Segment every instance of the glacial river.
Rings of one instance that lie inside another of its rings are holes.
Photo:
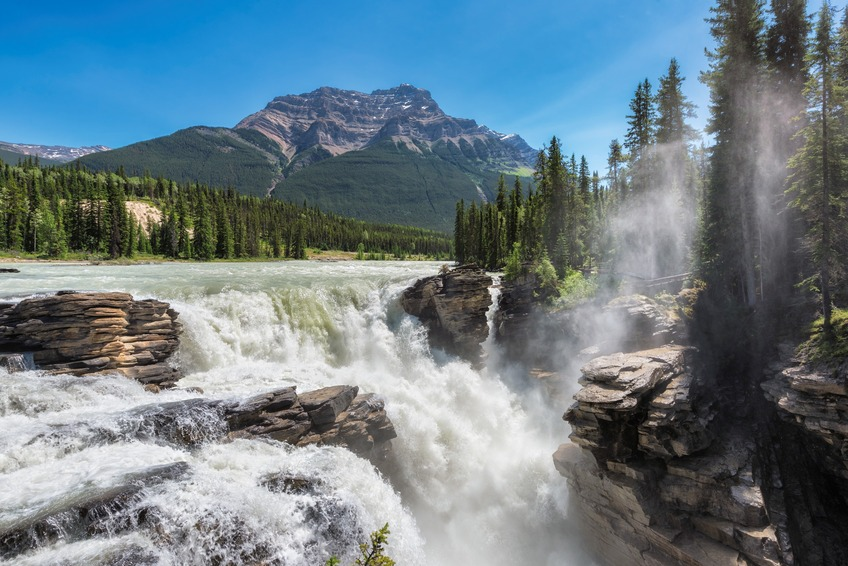
[[[387,552],[400,566],[541,565],[586,564],[569,532],[566,481],[554,470],[551,455],[570,433],[561,416],[566,406],[547,402],[544,392],[500,358],[495,343],[486,342],[487,366],[479,371],[464,361],[430,349],[421,323],[401,310],[399,296],[415,279],[437,273],[439,263],[401,262],[286,262],[99,266],[47,264],[18,264],[21,273],[0,275],[0,299],[14,299],[63,289],[130,292],[137,298],[155,298],[172,303],[185,327],[175,362],[186,375],[175,390],[152,395],[135,382],[112,376],[90,377],[52,376],[33,371],[9,374],[0,368],[0,533],[74,504],[109,494],[147,470],[179,466],[184,472],[144,487],[131,508],[108,518],[95,533],[77,533],[69,519],[64,536],[21,554],[6,554],[4,564],[282,564],[294,566],[321,566],[331,553],[342,554],[342,564],[352,563],[359,540],[388,521],[391,530]],[[132,422],[140,407],[199,396],[184,389],[198,386],[209,399],[242,398],[277,387],[296,385],[300,392],[345,383],[382,396],[398,436],[382,472],[344,449],[333,447],[296,448],[272,441],[213,441],[219,426],[209,414],[185,414],[186,421],[211,440],[191,449],[146,437]],[[271,492],[262,481],[274,473],[314,479],[313,488],[304,492]]]

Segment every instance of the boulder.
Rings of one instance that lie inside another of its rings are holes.
[[[34,363],[41,370],[78,375],[104,373],[117,373],[146,384],[155,384],[161,387],[171,387],[180,377],[179,372],[167,364],[167,360],[176,351],[181,327],[177,319],[178,315],[167,303],[155,300],[134,300],[131,295],[124,293],[81,293],[70,291],[63,291],[53,295],[26,299],[18,303],[0,305],[0,350],[10,352],[31,352]]]
[[[615,298],[603,308],[604,323],[606,327],[620,329],[622,339],[613,347],[626,351],[634,351],[655,348],[669,343],[686,344],[685,326],[677,311],[677,303],[665,307],[656,300],[643,295],[634,294]]]
[[[402,308],[409,314],[418,317],[428,329],[428,338],[432,346],[462,357],[476,364],[481,362],[482,344],[488,336],[487,312],[493,301],[489,289],[492,284],[492,277],[475,265],[468,264],[438,275],[418,280],[413,286],[405,290],[401,299]]]
[[[222,414],[231,438],[249,438],[266,437],[296,445],[323,444],[344,446],[361,456],[377,461],[384,458],[390,447],[390,440],[397,436],[394,428],[386,413],[383,401],[374,393],[358,394],[358,387],[344,386],[333,386],[298,395],[292,386],[261,394],[237,403],[221,404]]]

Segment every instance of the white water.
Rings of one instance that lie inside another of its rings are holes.
[[[198,396],[181,390],[149,395],[137,384],[120,378],[78,378],[30,373],[0,374],[0,531],[128,484],[147,468],[185,461],[188,472],[144,488],[128,513],[146,510],[148,520],[137,529],[125,528],[127,516],[113,518],[105,532],[84,540],[53,541],[9,561],[22,564],[204,564],[216,560],[234,564],[265,560],[268,564],[321,565],[332,552],[353,560],[355,543],[386,522],[390,523],[388,554],[400,565],[493,565],[584,564],[566,525],[567,484],[554,470],[550,455],[568,434],[560,415],[565,407],[549,407],[540,391],[523,376],[507,371],[494,343],[487,341],[488,368],[476,371],[468,363],[429,349],[424,328],[399,308],[398,296],[416,278],[437,273],[438,264],[349,262],[345,263],[288,262],[284,263],[132,266],[22,265],[22,273],[0,279],[0,297],[20,297],[62,289],[127,291],[139,298],[154,297],[171,302],[185,328],[177,360],[186,375],[179,387],[199,386],[209,398],[243,397],[283,385],[297,385],[299,392],[336,384],[351,384],[382,395],[398,434],[383,477],[370,463],[336,447],[293,448],[276,442],[206,442],[189,451],[146,434],[138,407]],[[276,473],[318,480],[307,493],[272,492],[261,484],[264,477]],[[183,425],[202,438],[214,438],[218,425],[213,414],[187,413]]]

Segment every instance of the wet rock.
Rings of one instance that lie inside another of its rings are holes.
[[[390,448],[390,440],[397,436],[394,428],[386,413],[383,401],[376,394],[358,394],[358,388],[349,386],[333,386],[298,395],[292,386],[255,396],[238,404],[222,405],[223,417],[226,421],[230,438],[247,438],[266,437],[296,445],[327,444],[344,446],[358,454],[376,461],[382,459]]]
[[[319,426],[335,422],[337,418],[351,403],[358,393],[358,388],[349,386],[334,386],[302,394],[297,398],[301,405],[306,411],[314,424]]]
[[[35,369],[35,366],[32,353],[30,352],[26,352],[24,353],[0,354],[0,368],[4,369],[9,373],[13,373]]]
[[[121,484],[98,489],[85,501],[74,500],[64,508],[52,507],[0,527],[0,557],[8,559],[34,548],[62,540],[68,542],[84,539],[99,535],[113,535],[137,528],[146,521],[146,509],[132,509],[139,499],[139,492],[146,487],[181,478],[188,472],[188,464],[181,462],[157,466],[132,474]]]
[[[571,440],[577,444],[591,450],[598,459],[625,461],[639,452],[663,458],[692,454],[709,445],[711,437],[707,427],[714,414],[707,398],[693,398],[692,375],[687,366],[687,357],[691,355],[692,349],[670,345],[661,348],[628,354],[619,353],[594,359],[582,368],[581,389],[574,397],[576,402],[563,417],[572,425]]]
[[[671,343],[686,344],[685,327],[678,313],[676,304],[665,306],[646,296],[637,294],[615,298],[604,307],[605,324],[611,328],[621,329],[621,343],[615,345],[623,351],[632,351],[648,349]]]
[[[737,564],[777,565],[786,564],[775,526],[770,519],[761,485],[754,476],[755,443],[742,430],[729,429],[713,430],[717,402],[716,393],[703,385],[691,369],[692,348],[670,345],[645,351],[615,354],[594,359],[582,368],[581,389],[574,397],[576,402],[563,417],[572,424],[571,444],[562,445],[554,455],[554,464],[571,486],[571,504],[581,518],[584,539],[604,564],[704,565]]]
[[[0,268],[0,274],[19,273],[20,273],[20,270],[16,268]]]
[[[31,351],[36,365],[42,370],[79,375],[103,373],[117,373],[146,384],[155,384],[161,387],[171,387],[180,377],[179,372],[168,365],[167,360],[176,351],[181,327],[177,320],[178,314],[166,303],[155,300],[134,300],[131,295],[124,293],[82,293],[67,291],[50,296],[29,298],[13,305],[0,307],[0,349],[7,351]]]
[[[848,380],[846,376],[830,369],[822,368],[812,368],[798,363],[781,368],[760,385],[766,398],[778,408],[778,413],[784,420],[802,428],[805,433],[833,449],[832,458],[822,459],[821,465],[825,465],[831,473],[844,479],[848,479]]]
[[[487,312],[492,302],[489,290],[492,284],[492,277],[475,265],[471,264],[458,267],[445,273],[419,280],[411,287],[404,291],[400,302],[406,312],[419,318],[428,328],[428,338],[432,346],[462,357],[476,364],[480,363],[482,354],[482,344],[488,336]]]

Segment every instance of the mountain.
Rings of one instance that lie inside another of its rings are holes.
[[[408,224],[451,232],[456,200],[471,201],[494,198],[499,174],[529,176],[537,154],[518,134],[503,135],[468,119],[452,117],[444,113],[428,91],[406,84],[393,88],[366,93],[323,87],[305,94],[276,97],[265,108],[241,120],[234,128],[192,127],[167,136],[84,157],[80,160],[89,168],[114,170],[121,165],[129,175],[161,175],[183,181],[196,181],[219,186],[232,186],[245,194],[269,195],[368,220]]]
[[[100,145],[96,146],[76,147],[59,146],[55,145],[51,146],[6,142],[0,141],[0,158],[9,163],[15,163],[18,159],[36,155],[43,164],[58,163],[64,163],[88,155],[99,152],[108,151],[110,148]]]

